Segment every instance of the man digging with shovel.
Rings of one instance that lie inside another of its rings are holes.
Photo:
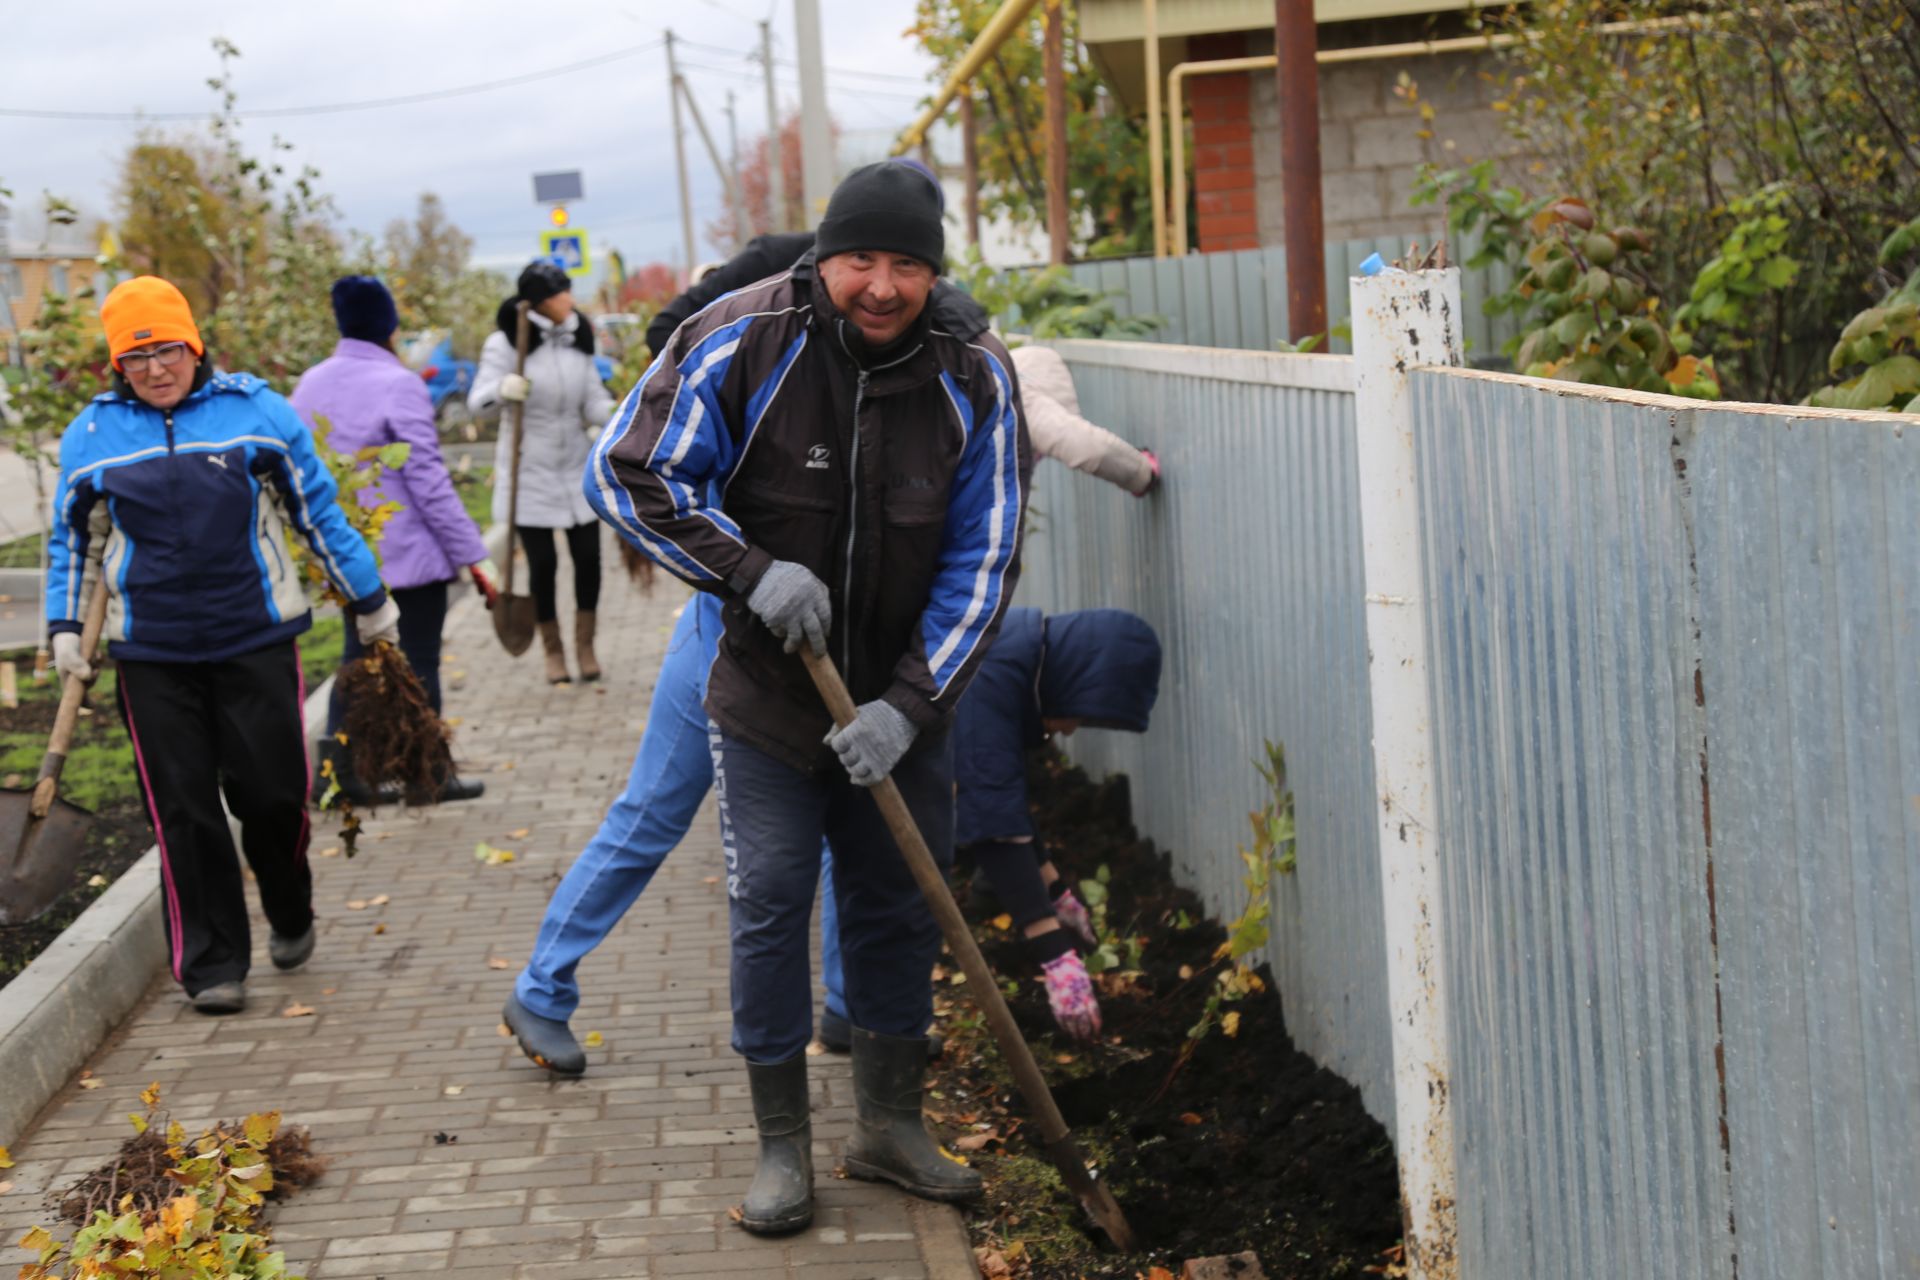
[[[858,1120],[844,1160],[848,1172],[941,1200],[976,1195],[979,1177],[932,1142],[921,1115],[932,963],[940,943],[933,919],[866,788],[891,775],[938,859],[950,861],[954,797],[948,727],[955,704],[993,639],[1015,583],[1030,455],[1010,357],[990,334],[965,342],[930,324],[925,302],[945,258],[938,189],[914,168],[886,161],[854,172],[832,196],[813,252],[787,272],[730,295],[686,323],[617,413],[595,449],[585,486],[595,507],[626,539],[695,586],[723,597],[724,632],[707,691],[732,924],[733,1047],[746,1057],[761,1156],[740,1220],[756,1234],[800,1230],[813,1216],[806,1046],[813,1032],[807,933],[823,835],[833,852]],[[834,658],[860,705],[854,722],[837,732],[797,652],[802,644]]]

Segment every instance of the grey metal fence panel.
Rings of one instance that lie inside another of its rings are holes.
[[[1735,1217],[1743,1277],[1770,1280],[1920,1275],[1920,855],[1920,432],[1912,421],[1700,409],[1686,447],[1696,503],[1702,657]]]
[[[1072,754],[1093,771],[1129,774],[1136,822],[1175,857],[1178,874],[1225,918],[1239,914],[1246,899],[1236,849],[1247,840],[1246,814],[1262,801],[1255,763],[1267,738],[1287,746],[1299,833],[1299,871],[1277,885],[1270,957],[1292,1035],[1303,1049],[1359,1086],[1369,1111],[1391,1124],[1391,1057],[1377,844],[1374,831],[1359,513],[1348,361],[1110,343],[1062,342],[1086,416],[1161,453],[1169,478],[1164,490],[1145,503],[1049,462],[1035,473],[1031,534],[1018,601],[1051,611],[1098,606],[1131,608],[1155,624],[1167,653],[1160,705],[1148,736],[1087,732],[1071,740]]]
[[[1430,601],[1434,737],[1440,796],[1463,1275],[1745,1277],[1810,1280],[1920,1275],[1920,795],[1920,434],[1911,420],[1574,393],[1516,380],[1435,371],[1415,374],[1416,426]]]
[[[1416,437],[1429,590],[1430,657],[1444,893],[1463,1276],[1728,1276],[1727,1195],[1718,1140],[1719,1097],[1713,1064],[1714,993],[1705,850],[1696,776],[1701,727],[1696,713],[1685,507],[1673,481],[1673,414],[1460,374],[1416,374]]]
[[[1162,343],[1271,351],[1276,341],[1296,337],[1289,332],[1284,249],[1273,247],[1158,259],[1140,257],[1079,263],[1069,268],[1072,278],[1085,286],[1115,295],[1118,310],[1124,315],[1161,315],[1168,324],[1145,340]],[[1477,362],[1498,356],[1501,344],[1516,330],[1512,317],[1488,318],[1480,308],[1485,298],[1505,287],[1509,273],[1497,266],[1463,273],[1464,326],[1471,343],[1468,356]],[[1366,257],[1376,251],[1389,260],[1404,253],[1407,245],[1392,237],[1327,242],[1326,253],[1328,328],[1338,327],[1349,315],[1347,281]],[[1324,350],[1344,354],[1351,350],[1346,339],[1335,337]]]

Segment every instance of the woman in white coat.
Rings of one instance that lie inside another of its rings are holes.
[[[504,403],[525,401],[516,526],[526,556],[549,683],[570,682],[557,615],[558,556],[555,531],[564,531],[574,576],[576,654],[582,680],[594,681],[602,674],[593,647],[600,580],[599,523],[582,491],[581,481],[592,441],[612,414],[616,403],[595,369],[593,327],[576,309],[568,277],[560,267],[544,259],[532,263],[520,274],[516,294],[503,302],[497,316],[498,331],[486,337],[468,406],[486,418],[498,415]],[[513,468],[511,428],[503,422],[496,451],[493,520],[506,521],[510,507]],[[529,347],[524,376],[514,374],[517,303],[529,303]]]

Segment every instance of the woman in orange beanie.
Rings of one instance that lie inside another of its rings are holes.
[[[64,431],[49,545],[46,607],[56,666],[63,676],[92,679],[91,655],[81,652],[80,635],[92,588],[103,576],[109,596],[105,637],[118,670],[119,698],[162,862],[163,907],[172,974],[202,1013],[231,1013],[243,1007],[251,944],[243,883],[221,798],[241,825],[241,845],[271,926],[270,957],[283,970],[304,963],[314,944],[302,680],[295,639],[311,625],[310,607],[282,531],[289,522],[305,539],[333,584],[348,600],[362,641],[396,640],[398,611],[386,595],[374,557],[336,503],[336,485],[292,406],[256,376],[214,371],[188,303],[173,284],[149,275],[124,282],[107,295],[101,313],[115,373],[113,389],[90,402]]]

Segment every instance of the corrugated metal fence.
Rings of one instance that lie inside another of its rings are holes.
[[[1083,412],[1159,452],[1171,481],[1144,503],[1049,463],[1036,471],[1032,526],[1019,599],[1051,611],[1098,604],[1132,609],[1160,630],[1166,656],[1160,705],[1149,736],[1089,733],[1075,739],[1075,753],[1088,767],[1129,774],[1137,822],[1179,858],[1179,872],[1224,919],[1239,915],[1246,898],[1236,848],[1248,839],[1247,814],[1263,801],[1255,765],[1265,739],[1287,745],[1302,855],[1297,875],[1280,878],[1270,956],[1293,1034],[1304,1049],[1360,1086],[1370,1111],[1391,1121],[1392,1063],[1384,971],[1379,864],[1371,812],[1372,768],[1350,359],[1334,356],[1280,358],[1240,352],[1090,342],[1057,344],[1070,358]]]
[[[1588,392],[1492,375],[1435,370],[1414,374],[1440,828],[1461,1276],[1852,1279],[1920,1276],[1920,578],[1920,423]],[[1281,887],[1272,953],[1291,1026],[1303,1047],[1359,1084],[1375,1115],[1390,1116],[1392,1079],[1373,812],[1359,524],[1347,362],[1119,344],[1064,343],[1088,416],[1163,452],[1166,491],[1141,504],[1053,467],[1036,477],[1037,520],[1024,599],[1051,609],[1107,604],[1136,609],[1162,629],[1169,662],[1162,709],[1149,736],[1084,735],[1073,748],[1086,765],[1131,773],[1137,818],[1217,908],[1239,910],[1237,845],[1260,788],[1251,764],[1267,736],[1286,742],[1299,812],[1299,872]]]
[[[1167,323],[1147,340],[1160,343],[1273,351],[1276,341],[1293,337],[1288,326],[1285,252],[1277,247],[1160,258],[1144,257],[1096,260],[1072,265],[1068,273],[1082,285],[1116,295],[1116,306],[1123,315],[1162,315]],[[1509,285],[1511,272],[1502,265],[1462,273],[1462,312],[1469,359],[1478,363],[1499,357],[1502,344],[1517,331],[1511,316],[1487,317],[1482,303]],[[1328,243],[1325,258],[1329,326],[1338,328],[1351,314],[1344,282],[1356,274],[1360,263],[1376,251],[1389,263],[1407,251],[1407,238],[1384,237]],[[1344,338],[1335,338],[1328,350],[1345,354],[1351,346]]]

